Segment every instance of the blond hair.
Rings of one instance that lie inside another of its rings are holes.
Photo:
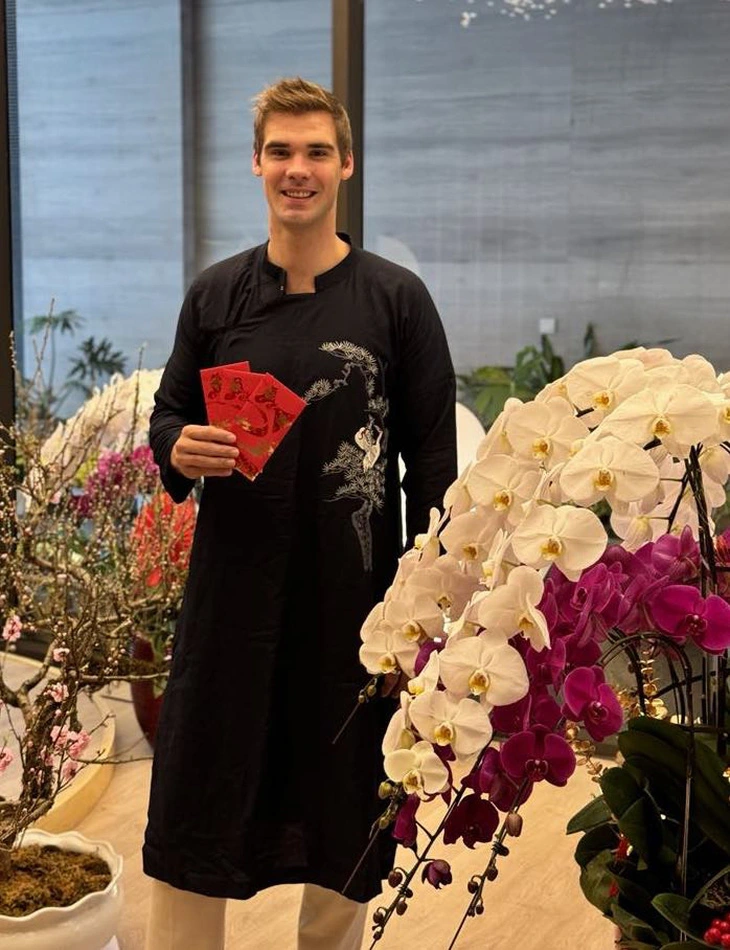
[[[343,163],[352,150],[352,134],[348,114],[339,99],[321,85],[305,80],[299,77],[281,79],[261,91],[253,100],[254,128],[254,153],[260,156],[263,146],[266,120],[273,113],[296,115],[317,111],[325,112],[332,116],[335,126],[338,149]]]

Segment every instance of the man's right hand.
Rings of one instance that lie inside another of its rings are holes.
[[[201,477],[222,476],[231,476],[239,452],[235,445],[235,436],[227,430],[213,426],[185,425],[171,451],[171,464],[178,472],[189,479],[196,480]]]

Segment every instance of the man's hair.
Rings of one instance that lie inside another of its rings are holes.
[[[326,112],[331,115],[334,121],[338,149],[343,162],[352,150],[352,134],[348,114],[339,99],[321,85],[305,80],[299,77],[281,79],[261,91],[253,100],[254,128],[254,152],[260,156],[264,141],[265,122],[272,113],[299,115],[316,111]]]

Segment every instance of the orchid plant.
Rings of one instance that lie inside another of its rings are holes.
[[[719,375],[700,355],[677,359],[664,349],[637,348],[581,362],[527,403],[512,398],[484,438],[473,461],[446,493],[443,513],[433,509],[429,528],[402,558],[392,586],[362,627],[361,661],[373,678],[359,698],[366,702],[381,675],[401,672],[409,680],[383,741],[385,776],[380,792],[387,805],[373,836],[387,829],[416,855],[411,869],[396,868],[389,878],[396,895],[374,915],[373,946],[393,914],[405,912],[415,874],[438,888],[452,881],[448,862],[433,850],[439,845],[492,843],[483,873],[468,881],[469,904],[456,936],[468,918],[484,911],[484,883],[496,878],[506,836],[522,831],[519,809],[542,781],[564,787],[580,759],[598,780],[603,767],[592,759],[596,745],[621,730],[628,713],[668,714],[651,679],[639,678],[640,697],[617,694],[603,670],[608,657],[624,649],[638,672],[646,658],[691,645],[701,653],[706,683],[702,720],[719,728],[724,722],[725,651],[730,644],[730,605],[722,571],[730,562],[730,535],[714,538],[713,510],[723,506],[730,467],[730,374]],[[429,831],[417,818],[421,803],[442,798],[442,819]],[[609,508],[613,544],[594,507]]]

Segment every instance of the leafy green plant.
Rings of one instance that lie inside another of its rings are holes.
[[[526,346],[517,353],[514,367],[483,366],[467,374],[457,374],[460,387],[460,396],[466,404],[470,406],[486,427],[490,426],[501,410],[507,397],[515,397],[529,401],[548,384],[562,377],[565,373],[565,360],[555,352],[548,336],[542,335],[539,349],[533,345]],[[588,323],[583,341],[584,359],[597,355],[598,348],[593,324]]]
[[[647,717],[633,719],[618,741],[623,760],[621,766],[604,771],[599,780],[602,795],[583,808],[568,824],[568,833],[583,832],[574,855],[581,869],[581,886],[586,898],[621,929],[620,947],[630,950],[674,950],[686,934],[696,943],[681,943],[681,947],[707,946],[702,937],[713,917],[730,903],[730,810],[728,803],[730,785],[724,775],[726,764],[708,745],[694,740],[683,726]],[[685,809],[688,799],[688,767],[692,776],[689,796],[687,859],[682,865]]]
[[[35,424],[43,430],[53,427],[63,416],[62,407],[71,394],[77,394],[88,400],[95,388],[103,386],[115,373],[125,373],[127,361],[122,352],[113,348],[111,341],[105,337],[98,341],[93,335],[85,339],[78,345],[76,354],[72,357],[70,367],[65,380],[57,387],[56,382],[57,360],[57,336],[73,336],[83,326],[84,320],[75,310],[65,310],[55,314],[52,305],[48,314],[33,316],[29,322],[28,331],[33,340],[36,359],[36,368],[33,378],[23,380],[24,386],[31,395],[32,409]]]

